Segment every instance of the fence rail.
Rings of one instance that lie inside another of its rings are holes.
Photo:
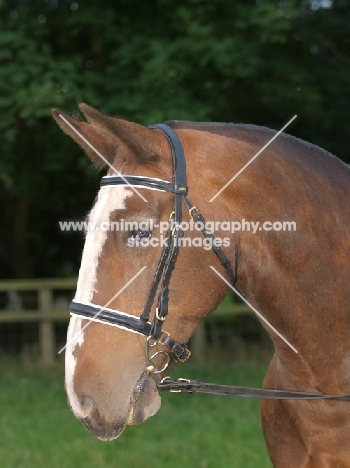
[[[51,364],[55,361],[57,350],[56,351],[55,323],[64,322],[69,322],[69,314],[68,307],[57,307],[53,299],[55,291],[71,291],[71,299],[73,297],[76,286],[76,278],[66,278],[64,279],[8,280],[0,281],[0,292],[15,292],[16,294],[31,291],[36,291],[37,297],[38,309],[12,310],[0,310],[0,324],[35,322],[39,323],[39,343],[41,359],[44,364]],[[208,316],[206,320],[213,320],[220,316],[226,316],[236,314],[245,314],[251,312],[250,308],[244,304],[227,304],[227,300]],[[197,328],[191,340],[192,353],[194,357],[204,356],[206,343],[205,332],[205,324],[204,320]]]
[[[64,279],[47,279],[25,280],[14,280],[0,281],[0,292],[12,292],[21,293],[31,291],[35,291],[37,295],[37,300],[38,308],[31,310],[0,310],[0,324],[34,322],[38,322],[39,326],[39,343],[41,359],[44,364],[51,364],[54,362],[56,353],[55,345],[56,344],[54,323],[59,322],[68,322],[69,318],[69,312],[67,308],[63,308],[55,307],[53,300],[53,292],[63,290],[72,291],[72,296],[76,286],[76,278],[68,278]]]

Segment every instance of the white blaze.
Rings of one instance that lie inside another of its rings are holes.
[[[107,230],[98,230],[99,224],[110,220],[110,214],[112,211],[125,208],[125,199],[134,193],[125,186],[117,187],[105,187],[101,188],[98,194],[97,200],[89,216],[89,223],[95,223],[95,229],[87,232],[79,273],[75,301],[87,303],[91,301],[96,290],[97,269],[101,253],[108,234]],[[84,341],[84,332],[79,332],[82,328],[82,319],[72,315],[69,325],[67,335],[67,345],[65,356],[65,377],[66,389],[70,405],[73,411],[76,416],[83,416],[83,412],[78,398],[74,390],[74,374],[77,362],[74,352],[77,345],[81,346]],[[71,344],[70,340],[78,333],[80,333]]]

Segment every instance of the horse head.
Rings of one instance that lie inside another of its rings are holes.
[[[263,384],[269,388],[299,390],[334,395],[349,394],[349,265],[349,166],[320,148],[282,133],[279,137],[275,131],[251,125],[179,122],[150,128],[107,116],[84,104],[80,106],[87,120],[83,122],[54,110],[53,114],[62,129],[81,145],[96,166],[108,168],[92,209],[86,219],[86,237],[67,337],[65,383],[69,405],[76,416],[100,439],[110,440],[119,436],[126,426],[140,424],[160,408],[159,384],[170,361],[187,359],[186,344],[198,324],[224,297],[228,286],[209,267],[222,271],[252,305],[274,343],[275,351]],[[350,430],[348,403],[263,400],[261,404],[263,430],[272,462],[279,466],[347,466],[350,455],[346,444]],[[209,220],[217,239],[206,229],[188,229],[183,239],[184,223],[191,226],[191,216],[197,221]],[[292,220],[296,229],[282,231],[282,220]],[[183,161],[173,156],[183,151],[187,162],[187,183]],[[258,163],[250,164],[263,151]],[[209,203],[220,195],[219,203]],[[157,308],[152,303],[158,295]],[[245,220],[255,220],[246,226]]]
[[[160,257],[163,251],[165,233],[162,227],[168,225],[174,208],[174,194],[140,185],[134,187],[127,184],[111,185],[107,184],[99,190],[94,204],[86,219],[86,235],[76,292],[74,301],[97,311],[105,308],[118,311],[126,317],[138,319],[143,311]],[[69,405],[74,414],[100,439],[109,440],[118,437],[127,425],[138,425],[160,409],[160,399],[157,389],[157,379],[147,371],[146,347],[147,337],[136,331],[120,326],[110,326],[98,320],[98,312],[93,322],[73,314],[68,329],[65,364],[65,384]],[[119,174],[171,182],[173,175],[171,147],[160,129],[150,128],[107,116],[82,103],[80,108],[88,121],[79,121],[54,109],[53,114],[60,127],[82,147],[96,166],[108,169],[107,178]],[[225,294],[227,288],[217,276],[208,274],[204,267],[203,250],[192,246],[181,250],[171,283],[169,302],[169,313],[164,323],[165,334],[177,343],[186,343],[201,319],[215,307]],[[180,130],[181,138],[185,153],[191,155],[188,163],[191,170],[191,158],[200,163],[204,151],[198,147],[191,132]],[[193,169],[187,183],[199,204],[201,196],[207,193],[207,182]],[[157,356],[152,361],[160,377],[167,364],[168,354],[166,345],[155,340],[152,345]],[[216,216],[215,211],[209,207],[206,214],[213,220]],[[219,259],[213,258],[211,263],[220,268]],[[187,233],[191,238],[198,237],[198,231]],[[153,308],[148,321],[153,322],[155,312]],[[191,217],[187,212],[182,219],[189,222]]]

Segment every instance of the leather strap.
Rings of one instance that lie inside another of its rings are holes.
[[[174,215],[171,220],[169,241],[169,249],[167,257],[165,261],[163,277],[157,305],[156,313],[150,335],[155,339],[160,339],[162,332],[162,325],[168,313],[169,291],[169,285],[179,252],[179,244],[178,239],[183,236],[183,232],[180,226],[182,219],[182,202],[184,197],[187,193],[186,165],[183,148],[180,140],[175,131],[166,124],[158,124],[148,127],[161,130],[167,139],[171,149],[173,166],[173,183],[175,188]]]
[[[225,269],[228,276],[232,285],[234,286],[236,281],[235,275],[231,267],[231,263],[220,247],[216,245],[216,239],[207,226],[204,218],[201,214],[197,207],[193,206],[189,200],[185,196],[184,198],[185,204],[189,210],[190,216],[198,223],[202,226],[201,231],[204,236],[205,237],[210,240],[211,249],[212,249],[218,258]]]
[[[73,300],[70,305],[70,313],[94,321],[99,321],[118,326],[138,333],[147,336],[149,335],[152,325],[151,323],[143,321],[136,317],[113,309],[107,309],[97,305],[80,303]]]
[[[171,231],[170,227],[169,227],[160,259],[158,263],[157,267],[147,300],[143,311],[140,318],[144,321],[148,321],[157,290],[160,283],[164,268],[169,255],[170,249],[170,243]]]
[[[166,137],[169,143],[170,148],[171,148],[173,164],[173,177],[175,188],[176,193],[180,193],[183,195],[187,195],[187,190],[186,165],[184,153],[181,141],[176,133],[172,128],[165,124],[155,124],[148,127],[151,128],[160,129]]]
[[[177,342],[169,335],[164,332],[163,336],[159,339],[159,342],[163,344],[165,346],[171,351],[172,355],[176,360],[180,362],[184,362],[191,356],[191,352],[190,351],[184,343],[179,343]]]
[[[132,186],[145,186],[152,189],[155,189],[172,193],[177,193],[175,185],[172,183],[152,178],[144,177],[139,177],[127,175],[122,177],[118,176],[105,176],[101,178],[100,185],[101,187],[113,185],[117,186],[120,185],[126,185],[127,182]]]
[[[207,383],[195,380],[188,380],[184,379],[174,380],[169,377],[165,377],[157,386],[159,391],[167,391],[179,393],[200,393],[252,398],[267,399],[294,400],[321,400],[344,401],[350,401],[350,395],[331,395],[307,392],[302,392],[271,389],[251,388]]]

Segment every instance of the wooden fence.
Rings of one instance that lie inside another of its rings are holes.
[[[11,310],[7,308],[0,311],[0,324],[37,322],[39,325],[39,344],[41,359],[44,364],[53,364],[57,355],[55,329],[55,323],[62,322],[68,324],[69,318],[68,304],[74,293],[76,286],[76,278],[66,278],[63,279],[10,280],[0,281],[0,293],[3,292],[19,294],[32,291],[36,292],[36,302],[39,308],[29,309],[21,309]],[[226,300],[205,320],[214,320],[220,316],[236,314],[243,314],[251,312],[249,307],[244,304],[231,303]],[[194,358],[199,358],[205,355],[206,340],[205,331],[205,324],[203,321],[197,328],[191,340],[191,347]],[[54,299],[54,293],[65,290],[69,292],[70,297],[66,305],[60,307]]]

